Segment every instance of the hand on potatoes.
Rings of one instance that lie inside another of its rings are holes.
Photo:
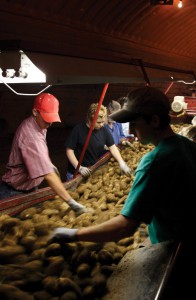
[[[50,235],[48,240],[48,244],[55,243],[67,243],[76,241],[76,235],[77,229],[72,229],[63,227],[59,227],[55,229],[54,230]]]
[[[131,175],[131,170],[127,164],[126,164],[124,160],[121,160],[119,164],[120,166],[121,172],[127,175],[127,176]]]
[[[90,211],[83,205],[79,203],[73,199],[71,199],[67,201],[68,204],[75,213],[78,216],[84,213],[86,213]]]
[[[79,171],[80,174],[84,177],[89,177],[91,174],[91,170],[90,169],[86,167],[80,166]]]
[[[127,140],[123,140],[121,143],[122,145],[131,147],[132,149],[133,147],[133,145],[131,144],[132,143]]]

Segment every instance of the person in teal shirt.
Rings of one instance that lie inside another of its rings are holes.
[[[137,229],[141,222],[148,224],[149,236],[152,244],[170,240],[182,241],[195,235],[196,195],[196,144],[189,139],[174,132],[170,124],[170,104],[169,100],[165,94],[159,90],[149,86],[134,90],[127,95],[128,100],[122,109],[116,112],[111,115],[112,119],[119,123],[129,122],[138,140],[143,144],[153,144],[155,147],[152,151],[143,156],[135,172],[134,181],[126,200],[123,208],[119,215],[101,224],[82,228],[56,228],[51,234],[49,240],[58,242],[63,241],[67,242],[72,241],[87,241],[96,242],[117,241],[121,239],[132,235]]]

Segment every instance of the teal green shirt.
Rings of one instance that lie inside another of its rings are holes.
[[[121,214],[125,216],[148,224],[149,236],[152,243],[156,243],[172,239],[183,239],[187,232],[191,234],[191,230],[195,231],[194,221],[196,214],[196,144],[185,137],[175,134],[174,136],[164,139],[150,152],[143,156],[136,170],[134,181],[123,208]]]

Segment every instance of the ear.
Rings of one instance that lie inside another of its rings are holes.
[[[33,116],[36,117],[37,115],[37,110],[33,108],[32,111]]]
[[[157,115],[153,115],[152,114],[151,123],[154,129],[155,128],[159,128],[160,126],[160,117]]]

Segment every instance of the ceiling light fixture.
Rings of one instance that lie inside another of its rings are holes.
[[[5,69],[6,76],[3,76],[3,70],[0,68],[1,75],[3,80],[7,83],[46,83],[46,75],[37,67],[33,64],[33,63],[22,50],[19,50],[20,56],[20,66],[19,70],[9,69]]]
[[[43,90],[36,94],[30,94],[18,93],[12,88],[7,83],[11,84],[26,83],[46,83],[46,76],[40,69],[35,66],[32,62],[22,50],[19,51],[21,57],[20,62],[20,66],[19,70],[11,69],[6,69],[4,73],[4,71],[0,66],[0,84],[1,82],[4,84],[17,95],[23,95],[28,96],[37,95],[39,94],[51,86],[52,85],[49,85],[43,89]]]
[[[182,0],[179,0],[178,4],[178,8],[182,8],[183,4],[182,5]]]

